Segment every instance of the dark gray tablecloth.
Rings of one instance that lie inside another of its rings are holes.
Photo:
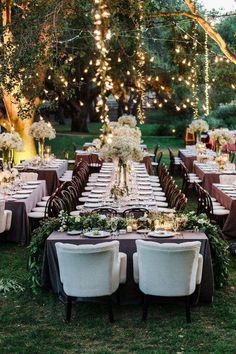
[[[37,186],[30,195],[27,199],[17,200],[13,201],[13,200],[6,201],[5,209],[12,211],[12,221],[10,230],[4,233],[4,237],[7,241],[14,242],[20,245],[27,245],[29,238],[29,222],[27,214],[31,211],[42,198],[42,197],[46,195],[46,185],[45,181],[41,181],[41,184],[37,185]]]
[[[140,301],[140,294],[138,290],[138,286],[134,283],[133,276],[133,269],[132,256],[136,249],[135,239],[143,239],[151,241],[156,241],[161,243],[168,242],[174,242],[179,243],[189,241],[201,241],[201,253],[204,259],[203,270],[203,274],[200,295],[200,301],[208,303],[212,302],[213,297],[214,285],[212,264],[210,250],[209,241],[205,234],[187,231],[181,235],[170,238],[155,239],[150,237],[146,238],[143,236],[136,233],[121,235],[117,238],[120,243],[120,251],[127,254],[127,282],[121,288],[121,303],[136,303]],[[84,244],[94,244],[113,240],[112,237],[101,239],[92,239],[81,236],[70,236],[64,233],[54,231],[47,239],[45,246],[41,281],[43,287],[50,289],[64,299],[65,296],[62,285],[60,281],[59,272],[55,243],[58,242],[72,243],[77,245]]]
[[[212,196],[218,200],[224,207],[230,210],[230,213],[227,218],[224,224],[222,232],[223,232],[225,236],[232,238],[236,238],[236,200],[229,196],[224,193],[224,191],[220,190],[217,186],[213,185],[212,188]]]

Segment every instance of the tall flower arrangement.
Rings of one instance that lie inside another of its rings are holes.
[[[43,158],[44,154],[44,148],[45,140],[46,138],[50,140],[54,139],[56,136],[56,132],[54,128],[52,126],[50,122],[45,122],[41,117],[40,120],[37,122],[33,123],[29,130],[29,134],[34,138],[39,141],[39,153],[41,158]]]
[[[22,151],[23,149],[23,141],[20,136],[17,132],[14,132],[10,133],[4,133],[0,134],[0,149],[2,150],[3,158],[4,162],[12,162],[14,158],[14,150],[17,151]]]
[[[216,152],[219,156],[220,155],[222,147],[227,144],[234,143],[236,139],[234,133],[225,128],[220,128],[222,129],[215,129],[215,130],[210,132],[210,136],[214,143],[215,143]]]
[[[207,122],[202,119],[195,119],[197,120],[193,120],[189,127],[190,132],[196,135],[196,139],[198,143],[201,139],[200,137],[202,132],[207,132],[209,130],[209,126]]]

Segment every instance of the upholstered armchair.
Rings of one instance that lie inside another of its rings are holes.
[[[179,297],[185,299],[186,307],[186,316],[187,322],[191,322],[190,301],[190,296],[195,292],[196,286],[201,283],[203,263],[203,256],[199,253],[201,244],[199,241],[192,242],[176,243],[165,243],[161,244],[156,242],[136,240],[137,249],[137,253],[134,253],[133,258],[134,279],[143,294],[143,320],[146,320],[147,316],[148,304],[149,296],[170,297]]]
[[[2,233],[9,230],[11,226],[12,216],[12,211],[8,210],[5,210],[5,202],[6,201],[2,200],[0,202],[0,233]]]
[[[58,242],[55,244],[58,258],[60,277],[64,291],[67,296],[66,315],[66,320],[70,322],[72,302],[73,298],[78,298],[105,297],[108,305],[109,318],[110,322],[114,322],[111,295],[118,290],[120,283],[126,283],[126,278],[127,258],[126,254],[119,252],[119,241],[111,241],[93,245],[89,244],[81,245],[68,244]]]

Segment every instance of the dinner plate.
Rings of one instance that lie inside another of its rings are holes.
[[[149,191],[153,189],[149,186],[151,185],[147,186],[141,186],[139,187],[140,191],[146,190],[144,191],[149,190]]]
[[[25,195],[26,193],[26,191],[24,190],[19,190],[18,189],[17,194],[21,194]],[[27,193],[31,193],[35,190],[32,189],[28,190],[30,189],[27,189]]]
[[[103,196],[104,192],[104,189],[93,189],[92,192],[94,194],[102,194]]]
[[[169,231],[164,231],[164,230],[162,231],[152,231],[148,233],[148,236],[156,238],[166,238],[173,237],[174,235],[174,233]]]
[[[13,195],[12,198],[17,199],[25,199],[29,197],[31,195],[29,194],[16,194],[18,195]]]
[[[37,185],[41,184],[41,181],[37,181],[39,180],[35,181],[27,181],[27,185]]]
[[[25,185],[21,187],[23,188],[22,189],[30,190],[33,191],[31,190],[37,188],[36,184],[35,186],[31,185]]]
[[[84,205],[84,207],[89,208],[96,208],[101,207],[101,203],[92,203],[86,202]]]
[[[86,232],[84,234],[85,237],[94,238],[105,238],[110,236],[110,233],[106,231],[99,231],[95,230],[93,231],[94,230]]]
[[[150,233],[150,229],[138,229],[137,232],[139,234],[146,234]]]
[[[74,235],[78,235],[82,233],[82,231],[80,230],[70,230],[72,231],[67,231],[67,234],[73,236]]]

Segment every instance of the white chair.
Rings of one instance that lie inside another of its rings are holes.
[[[190,295],[194,293],[197,285],[201,284],[203,262],[203,258],[201,254],[199,254],[201,243],[197,241],[193,242],[186,242],[178,244],[174,243],[165,243],[161,244],[156,242],[136,240],[137,252],[133,256],[133,262],[134,280],[138,285],[144,296],[143,309],[143,320],[146,320],[147,316],[148,302],[148,296],[179,297],[184,297],[186,304],[186,316],[187,322],[191,322],[190,303]]]
[[[0,233],[2,233],[9,230],[11,226],[12,216],[12,211],[8,210],[5,210],[5,202],[4,200],[0,200]]]
[[[64,291],[67,296],[66,315],[66,320],[70,321],[71,315],[72,299],[79,297],[83,298],[100,297],[106,297],[109,309],[109,316],[110,322],[114,321],[113,315],[111,295],[118,290],[120,283],[126,283],[126,278],[127,258],[126,254],[119,252],[119,241],[112,241],[93,245],[90,244],[80,245],[69,244],[57,242],[55,245],[57,253],[61,283],[62,281]]]

